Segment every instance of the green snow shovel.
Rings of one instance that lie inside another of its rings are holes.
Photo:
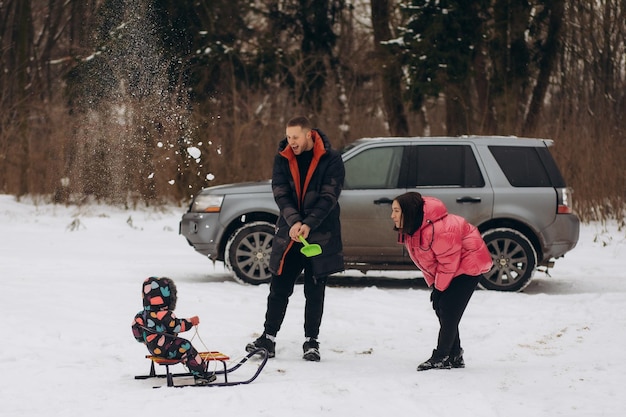
[[[304,246],[300,249],[301,253],[305,255],[307,257],[313,257],[321,254],[322,252],[321,246],[318,244],[309,244],[302,235],[297,236],[299,237]]]

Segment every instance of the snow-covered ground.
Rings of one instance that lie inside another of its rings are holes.
[[[12,196],[0,195],[0,269],[3,331],[0,346],[0,409],[3,416],[265,416],[481,416],[533,417],[548,416],[623,416],[626,408],[623,390],[626,385],[626,234],[614,225],[583,225],[578,247],[555,265],[550,278],[540,273],[524,293],[476,292],[460,325],[467,368],[455,370],[416,372],[416,364],[428,358],[435,343],[438,328],[426,288],[328,287],[325,315],[320,336],[322,361],[314,364],[301,360],[303,300],[302,287],[298,286],[290,304],[284,326],[277,339],[277,354],[253,384],[226,388],[151,388],[165,380],[134,380],[134,376],[148,372],[145,347],[132,339],[130,320],[141,307],[140,289],[142,280],[150,275],[169,276],[177,282],[179,296],[177,316],[201,316],[193,343],[200,349],[220,350],[235,359],[244,355],[244,346],[261,332],[268,286],[243,286],[234,282],[219,263],[215,265],[196,253],[177,232],[183,208],[129,210],[96,205],[77,208],[15,201]],[[244,378],[253,370],[241,370]],[[194,337],[194,331],[182,335]]]

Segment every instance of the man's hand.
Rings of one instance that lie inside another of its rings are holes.
[[[300,226],[300,231],[299,235],[302,235],[306,240],[309,236],[310,232],[310,226],[306,225],[307,224],[302,224],[301,228]]]
[[[305,239],[308,238],[310,232],[310,228],[308,225],[304,224],[301,222],[296,222],[290,229],[289,234],[290,238],[294,241],[299,241],[298,235],[299,236],[303,236]]]
[[[298,241],[298,235],[300,228],[302,224],[301,222],[297,222],[290,228],[289,232],[289,236],[292,240],[297,241]]]

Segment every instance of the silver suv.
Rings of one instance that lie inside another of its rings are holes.
[[[536,269],[541,266],[547,268],[553,265],[553,259],[561,257],[576,246],[579,234],[579,219],[572,212],[571,195],[548,149],[552,144],[550,140],[504,137],[445,137],[373,138],[358,140],[343,150],[346,175],[344,188],[340,197],[343,244],[346,268],[360,270],[410,270],[415,268],[403,246],[398,244],[390,217],[390,204],[396,196],[412,190],[441,199],[451,212],[464,217],[479,228],[493,257],[494,266],[479,283],[485,289],[508,291],[521,291],[529,284]],[[214,261],[224,261],[239,282],[255,284],[269,282],[268,262],[278,210],[273,198],[270,181],[216,186],[204,189],[194,198],[180,223],[180,232],[196,251]]]

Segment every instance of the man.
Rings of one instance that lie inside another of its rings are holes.
[[[318,337],[323,313],[327,275],[344,270],[341,235],[339,197],[344,182],[345,172],[340,153],[332,149],[329,140],[323,132],[312,128],[311,122],[305,117],[295,117],[286,124],[286,138],[280,142],[273,166],[272,183],[273,194],[280,211],[273,240],[269,268],[272,273],[263,333],[260,337],[246,346],[248,353],[258,348],[266,348],[270,357],[275,357],[275,338],[284,320],[289,298],[293,292],[296,281],[304,269],[304,282],[305,306],[304,321],[305,341],[303,345],[303,359],[310,361],[320,361]],[[312,244],[319,244],[323,250],[320,255],[308,258],[300,252],[302,246],[299,235]]]

